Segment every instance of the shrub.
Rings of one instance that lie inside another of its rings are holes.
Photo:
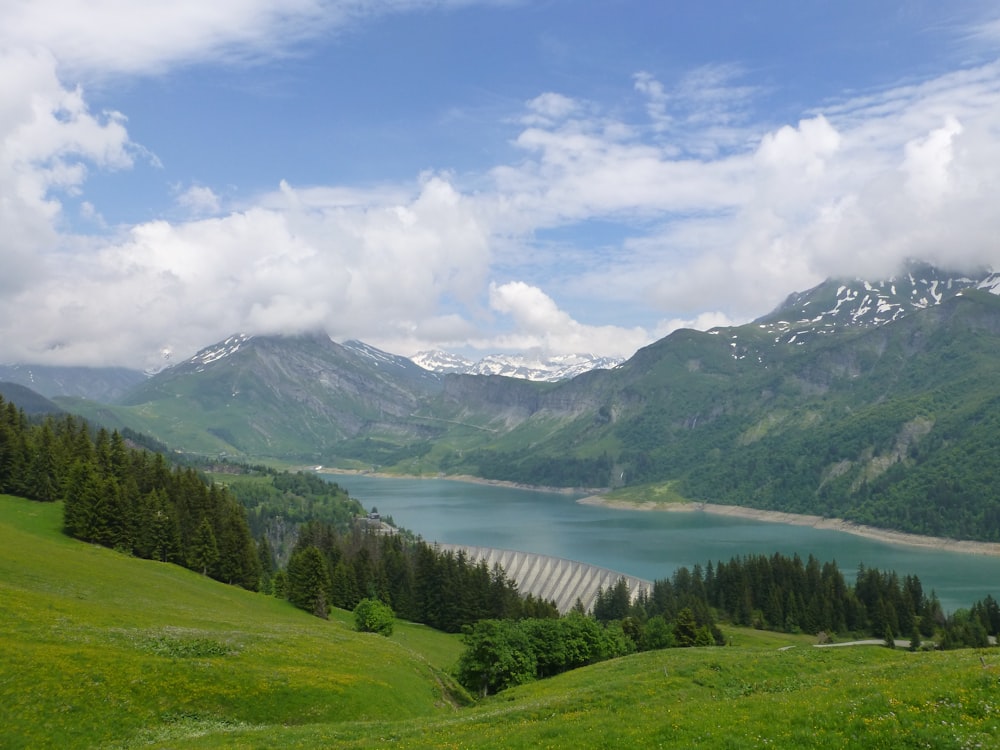
[[[367,598],[360,601],[354,609],[355,626],[357,631],[378,633],[384,636],[388,636],[392,634],[394,626],[394,612],[388,605],[376,599]]]

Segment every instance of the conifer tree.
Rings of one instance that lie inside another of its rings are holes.
[[[200,571],[202,575],[208,575],[208,570],[218,559],[219,553],[213,529],[207,517],[203,517],[192,540],[188,555],[189,563],[192,568]]]
[[[317,547],[310,545],[295,551],[289,561],[287,571],[287,586],[288,598],[294,605],[323,618],[328,617],[329,592],[331,587],[330,576],[326,561]]]
[[[47,502],[55,501],[59,496],[59,482],[57,476],[55,441],[50,421],[46,420],[40,428],[36,430],[27,486],[27,495],[32,499]]]

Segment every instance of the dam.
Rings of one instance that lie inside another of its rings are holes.
[[[554,601],[560,614],[567,614],[579,600],[587,612],[591,611],[599,590],[611,588],[623,577],[628,585],[632,600],[642,591],[648,594],[652,591],[652,582],[604,568],[561,558],[525,552],[484,547],[449,544],[437,544],[438,549],[455,553],[462,552],[474,563],[485,562],[490,569],[499,564],[509,578],[514,581],[522,594],[530,594],[546,601]]]

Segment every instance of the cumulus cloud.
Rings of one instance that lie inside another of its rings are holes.
[[[90,168],[119,169],[132,166],[133,154],[122,116],[114,111],[96,115],[90,112],[80,89],[64,87],[58,79],[55,59],[45,51],[0,50],[0,196],[0,224],[4,229],[0,237],[0,256],[3,260],[4,272],[0,277],[0,290],[18,289],[39,271],[40,254],[60,243],[59,225],[62,207],[59,196],[77,194]]]
[[[839,102],[798,122],[765,132],[751,147],[705,160],[673,158],[666,152],[596,138],[586,149],[587,154],[614,154],[623,175],[604,184],[619,186],[633,178],[647,190],[625,188],[630,200],[620,206],[645,207],[662,220],[645,232],[640,225],[616,250],[613,263],[576,280],[576,286],[623,302],[642,294],[658,308],[694,317],[713,303],[732,320],[743,321],[767,311],[791,290],[808,288],[828,276],[889,275],[908,258],[922,258],[951,269],[1000,265],[1000,215],[990,208],[998,189],[997,166],[1000,162],[1000,66],[994,63]],[[585,183],[598,174],[590,167],[598,158],[563,159],[539,196],[555,195],[558,183]],[[579,196],[551,220],[571,222],[572,208],[586,205],[589,215],[611,217],[620,209],[611,196],[605,201],[587,200],[594,192],[581,185],[558,193]],[[532,140],[550,149],[566,149],[565,126]],[[682,165],[692,172],[681,197],[664,178]],[[632,170],[640,148],[653,161],[649,170]]]
[[[221,209],[221,202],[219,196],[210,188],[203,186],[193,185],[176,196],[177,204],[195,216],[211,215],[218,214]]]
[[[562,121],[580,109],[580,104],[572,98],[553,92],[545,92],[527,103],[527,112],[521,119],[522,124],[547,126]]]
[[[462,329],[439,302],[444,298],[470,301],[483,284],[488,264],[487,239],[468,203],[442,176],[426,176],[404,203],[347,207],[316,204],[287,184],[267,200],[273,208],[256,207],[219,217],[172,224],[163,220],[136,225],[120,240],[91,253],[79,253],[53,258],[42,281],[23,294],[0,298],[0,336],[20,346],[18,358],[26,361],[77,362],[125,361],[149,365],[165,347],[183,356],[234,332],[293,333],[323,328],[336,338],[359,337],[374,343],[407,341],[416,334],[431,335]],[[42,295],[34,325],[44,336],[25,336],[14,312]]]
[[[540,289],[520,281],[503,284],[491,283],[489,289],[490,307],[510,319],[515,332],[478,342],[477,347],[483,349],[539,350],[548,354],[597,352],[607,356],[628,356],[651,341],[649,333],[641,327],[625,328],[614,326],[594,326],[582,324],[560,309],[554,301]]]

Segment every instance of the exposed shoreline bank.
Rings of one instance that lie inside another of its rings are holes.
[[[607,499],[598,488],[568,488],[540,486],[501,480],[493,480],[467,475],[401,475],[378,472],[323,467],[318,473],[348,476],[352,475],[402,479],[435,479],[563,494],[588,494],[576,501],[581,504],[602,506],[622,510],[646,512],[700,512],[766,522],[809,527],[846,533],[886,543],[974,555],[1000,557],[1000,543],[983,542],[922,535],[867,526],[843,519],[717,504],[693,502],[678,502],[660,503],[652,501],[641,502]]]
[[[324,474],[374,477],[392,479],[427,480],[440,480],[509,488],[568,495],[575,494],[595,494],[603,491],[598,488],[574,488],[542,486],[503,480],[487,479],[470,475],[446,475],[442,474],[426,475],[414,475],[394,474],[374,471],[332,468],[323,467],[314,471]]]
[[[665,512],[701,512],[767,522],[810,527],[847,533],[887,543],[968,554],[987,556],[1000,556],[1000,543],[982,542],[927,536],[863,525],[842,519],[708,503],[687,502],[665,503],[610,500],[600,495],[592,495],[578,500],[580,504],[597,505],[623,510]]]

